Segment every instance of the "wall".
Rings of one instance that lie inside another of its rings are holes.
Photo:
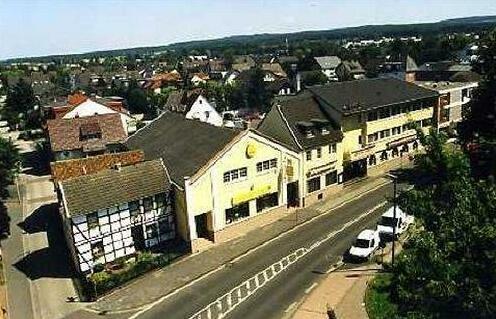
[[[68,244],[73,244],[77,257],[76,264],[81,272],[88,272],[95,264],[103,264],[111,262],[118,258],[134,254],[140,248],[132,232],[133,226],[142,231],[145,247],[151,247],[161,242],[175,238],[176,229],[171,198],[168,194],[163,193],[165,202],[153,197],[148,198],[153,206],[146,210],[143,203],[147,198],[138,201],[139,205],[135,214],[131,210],[131,203],[126,203],[98,210],[95,215],[99,222],[92,227],[88,224],[89,214],[76,216],[68,218],[71,225],[72,239]],[[96,257],[92,251],[92,245],[99,243],[103,246],[103,254]]]
[[[186,114],[186,119],[194,119],[217,126],[222,126],[223,122],[223,119],[215,109],[204,97],[200,95],[193,104],[190,109]]]
[[[192,199],[188,203],[188,215],[193,216],[212,212],[213,232],[218,231],[231,224],[226,224],[226,209],[233,207],[233,203],[246,200],[249,204],[249,217],[257,215],[256,208],[256,198],[268,194],[278,192],[278,206],[286,205],[286,182],[297,180],[300,173],[298,154],[288,151],[283,147],[252,132],[248,132],[240,140],[231,145],[229,149],[210,167],[198,178],[190,181],[186,191],[192,193],[186,197]],[[247,171],[247,177],[228,182],[224,182],[224,173],[245,167]],[[272,159],[277,159],[277,167],[261,172],[257,172],[257,163]],[[286,166],[291,162],[293,169],[293,178],[288,177],[286,173]],[[246,155],[248,148],[253,151],[250,156]]]

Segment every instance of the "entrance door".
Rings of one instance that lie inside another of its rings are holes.
[[[209,233],[207,225],[208,223],[207,216],[206,212],[205,214],[203,214],[195,216],[195,220],[197,235],[199,237],[209,239]]]
[[[294,181],[296,182],[288,183],[287,186],[287,206],[290,207],[298,207],[299,205],[298,186],[298,181]]]
[[[131,233],[133,240],[135,248],[137,251],[141,251],[145,249],[145,242],[144,237],[143,226],[141,225],[137,225],[139,226],[135,226],[131,227]]]

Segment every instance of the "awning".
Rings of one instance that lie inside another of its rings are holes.
[[[251,190],[247,192],[236,194],[233,196],[232,200],[232,204],[235,205],[248,201],[267,194],[271,193],[272,187],[271,185],[261,185],[263,186],[255,187]]]
[[[403,145],[404,144],[415,141],[417,139],[416,135],[412,135],[414,136],[409,136],[401,138],[395,141],[388,143],[387,146],[388,148],[392,148]]]

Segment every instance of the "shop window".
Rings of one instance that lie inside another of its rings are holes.
[[[386,151],[384,151],[382,152],[380,157],[381,161],[384,161],[388,159],[388,155]]]
[[[330,172],[325,175],[326,186],[333,185],[331,184],[336,184],[338,182],[338,178],[337,171],[335,170]]]
[[[399,155],[399,152],[397,147],[394,147],[392,150],[392,157],[395,157]]]
[[[246,202],[225,210],[226,218],[226,223],[229,224],[241,219],[245,218],[249,216],[249,204],[250,203]]]
[[[257,212],[260,212],[269,208],[273,207],[278,206],[278,193],[276,192],[277,193],[273,193],[265,195],[256,199],[256,202]]]
[[[97,241],[99,242],[91,243],[91,249],[92,255],[94,260],[101,258],[104,254],[104,248],[103,241]]]
[[[98,213],[96,212],[92,212],[94,213],[91,213],[86,216],[87,220],[88,228],[91,229],[96,228],[99,226]]]
[[[311,193],[320,190],[321,188],[320,176],[319,176],[308,180],[307,183],[308,193]]]
[[[162,220],[158,222],[159,232],[162,235],[167,234],[173,231],[173,228],[172,228],[170,223],[166,220]]]
[[[376,164],[376,157],[375,155],[371,155],[368,160],[369,166],[372,166]]]

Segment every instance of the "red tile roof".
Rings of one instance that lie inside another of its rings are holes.
[[[69,119],[56,119],[47,121],[49,135],[52,151],[64,151],[81,149],[90,150],[103,147],[109,144],[113,144],[123,142],[127,136],[126,131],[121,120],[120,114],[115,113],[111,114],[107,114]],[[85,139],[84,136],[92,135],[98,135],[98,137]]]

